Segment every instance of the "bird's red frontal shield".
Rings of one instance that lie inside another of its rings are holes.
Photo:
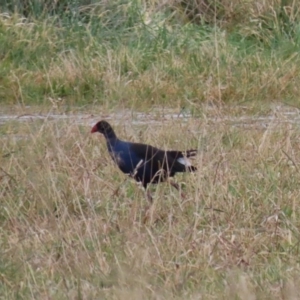
[[[97,128],[97,127],[98,126],[94,125],[91,130],[91,133],[94,133],[98,131]]]

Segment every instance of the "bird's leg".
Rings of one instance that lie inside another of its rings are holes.
[[[169,181],[171,185],[179,191],[180,191],[180,189],[179,185],[175,182],[171,180]],[[180,194],[182,199],[185,199],[186,197],[184,193],[182,191]]]
[[[119,193],[120,187],[120,186],[116,188],[118,189],[115,189],[112,196],[115,197],[115,196],[119,196]]]
[[[170,181],[170,184],[179,191],[180,190],[179,186],[176,182],[172,181]]]
[[[145,192],[147,199],[149,203],[145,209],[145,212],[143,220],[143,224],[146,224],[148,221],[153,219],[153,211],[154,207],[153,202],[153,198],[149,190],[146,186],[145,188]]]
[[[149,190],[147,188],[146,191],[146,195],[147,199],[151,205],[153,202],[153,198]]]

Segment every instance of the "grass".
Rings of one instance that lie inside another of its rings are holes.
[[[168,148],[194,148],[200,143],[202,150],[195,162],[200,172],[175,177],[187,193],[186,199],[181,199],[178,192],[167,184],[162,184],[152,189],[155,204],[149,209],[143,193],[114,166],[108,155],[104,141],[100,136],[89,136],[89,127],[69,121],[49,120],[40,120],[22,123],[11,121],[2,126],[1,171],[1,260],[0,265],[1,279],[0,290],[6,299],[16,298],[43,297],[58,299],[74,298],[129,299],[179,299],[220,298],[279,299],[299,296],[298,280],[299,264],[299,211],[297,203],[299,197],[298,142],[299,129],[286,122],[285,114],[275,115],[267,128],[261,127],[254,121],[246,126],[232,126],[232,121],[211,122],[212,114],[207,110],[204,118],[188,119],[188,123],[180,123],[176,120],[166,122],[162,125],[137,125],[127,122],[125,127],[117,126],[116,130],[120,136],[127,137],[134,141],[142,141]],[[186,132],[179,139],[178,132]]]
[[[13,1],[1,6],[0,23],[0,141],[0,244],[0,294],[2,299],[184,299],[299,299],[299,181],[298,112],[300,91],[299,84],[299,6],[296,1],[236,1],[218,0],[204,14],[200,2],[157,1],[58,1],[56,6],[42,6],[43,2],[33,0],[12,5]],[[195,162],[199,169],[198,173],[175,176],[188,197],[182,199],[177,191],[165,183],[152,188],[154,203],[150,208],[142,191],[116,168],[109,157],[103,138],[89,134],[91,123],[110,116],[120,137],[161,147],[179,149],[198,148],[200,152]],[[17,118],[3,121],[2,115],[13,115]],[[168,118],[172,114],[183,118]]]
[[[79,7],[79,12],[72,17],[67,14],[38,17],[38,11],[34,11],[29,17],[25,18],[16,13],[1,13],[0,18],[0,50],[1,56],[0,91],[1,103],[6,104],[31,105],[40,104],[51,106],[55,103],[66,110],[75,105],[101,105],[107,108],[113,108],[122,104],[125,108],[146,109],[156,105],[199,108],[202,102],[245,104],[256,105],[281,101],[298,106],[299,93],[299,38],[298,5],[285,4],[285,18],[280,13],[280,6],[273,1],[264,6],[259,6],[254,0],[243,6],[235,2],[232,7],[236,14],[220,9],[218,16],[223,12],[224,18],[214,24],[192,22],[184,18],[184,11],[171,2],[159,9],[155,3],[131,2],[124,1],[115,5],[104,2]],[[243,23],[238,16],[243,15]]]

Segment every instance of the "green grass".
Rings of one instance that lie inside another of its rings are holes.
[[[300,26],[298,20],[298,5],[290,6],[289,15],[283,17],[276,3],[269,3],[271,11],[264,7],[259,11],[253,0],[254,9],[234,3],[233,9],[237,10],[236,18],[228,20],[230,13],[219,8],[224,15],[221,22],[201,24],[184,19],[184,11],[170,3],[159,10],[154,2],[147,4],[133,1],[111,4],[103,2],[89,6],[82,5],[72,18],[65,13],[38,16],[38,10],[26,19],[17,14],[1,14],[0,19],[0,52],[1,56],[0,95],[2,103],[27,105],[40,104],[51,106],[55,103],[63,107],[91,104],[112,108],[121,104],[129,108],[145,109],[157,105],[181,107],[198,107],[203,102],[245,104],[271,103],[278,101],[298,105],[299,93],[299,54]],[[243,13],[244,19],[243,23],[238,17],[239,13]],[[289,22],[289,31],[286,30],[286,22]],[[272,9],[278,14],[271,15]]]

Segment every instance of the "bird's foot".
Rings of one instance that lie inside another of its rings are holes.
[[[170,184],[180,192],[181,197],[183,200],[187,198],[186,197],[185,193],[182,192],[178,184],[172,181],[170,181]]]

